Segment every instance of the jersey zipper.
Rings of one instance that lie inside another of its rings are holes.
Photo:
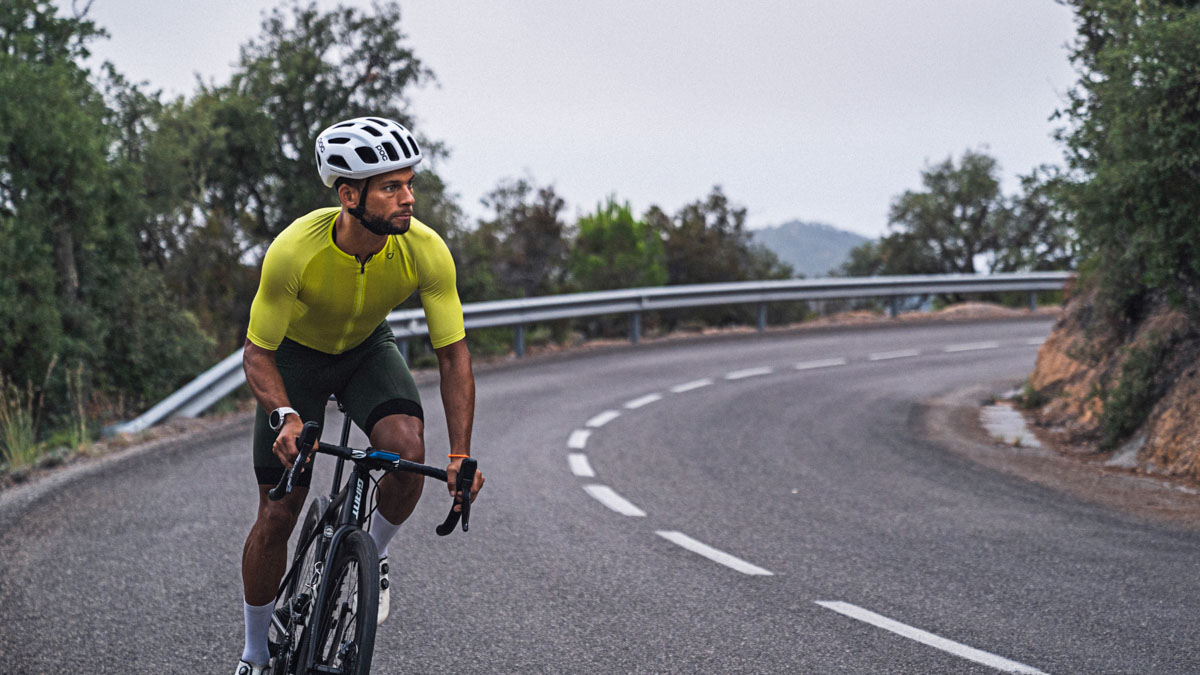
[[[337,345],[338,353],[344,351],[352,330],[356,322],[362,311],[365,300],[365,263],[370,261],[370,256],[364,261],[360,261],[360,271],[356,278],[356,288],[353,312],[347,322],[342,336]]]

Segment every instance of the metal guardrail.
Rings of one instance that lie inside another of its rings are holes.
[[[631,314],[631,342],[640,340],[640,317],[643,312],[704,306],[758,303],[758,330],[765,329],[766,304],[775,302],[873,298],[899,298],[924,295],[1007,292],[1029,292],[1032,307],[1036,292],[1061,290],[1073,272],[1040,272],[985,275],[941,275],[777,280],[639,288],[464,304],[463,309],[466,329],[516,326],[515,347],[518,357],[524,353],[524,325],[538,322],[610,314]],[[172,417],[196,417],[244,383],[241,348],[133,420],[107,428],[107,433],[135,433]],[[398,341],[429,335],[423,309],[393,311],[386,317]],[[896,314],[896,304],[892,302],[892,315]]]

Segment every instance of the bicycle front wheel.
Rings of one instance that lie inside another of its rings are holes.
[[[373,541],[360,529],[347,534],[339,543],[332,563],[327,571],[319,600],[314,634],[313,664],[327,668],[326,672],[342,673],[348,675],[366,675],[370,670],[376,626],[379,587],[377,554]]]
[[[275,613],[268,636],[274,658],[273,671],[282,675],[291,675],[296,672],[296,656],[303,642],[303,630],[313,605],[321,574],[320,561],[325,548],[317,531],[328,506],[328,497],[318,496],[310,503],[300,531],[298,545],[309,540],[309,546],[295,552],[292,567],[293,571],[289,582],[277,600]]]

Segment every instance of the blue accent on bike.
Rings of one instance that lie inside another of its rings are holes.
[[[367,454],[367,457],[373,459],[380,459],[385,461],[394,462],[403,458],[396,454],[379,450],[374,450]]]

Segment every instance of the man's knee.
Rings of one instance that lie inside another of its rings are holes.
[[[416,462],[424,462],[425,452],[423,438],[423,424],[421,420],[415,417],[407,415],[388,415],[377,422],[371,431],[370,440],[372,447],[396,453],[406,460]]]
[[[295,492],[286,499],[276,502],[264,498],[260,503],[254,528],[258,535],[269,542],[283,541],[285,544],[295,526],[304,500],[302,495]]]

